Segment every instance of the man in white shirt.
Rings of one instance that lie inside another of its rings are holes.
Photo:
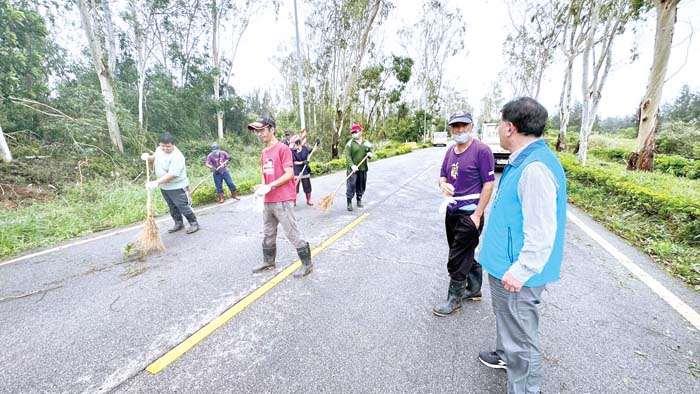
[[[498,128],[501,146],[512,153],[502,175],[485,229],[478,260],[488,274],[494,312],[496,316],[496,350],[479,352],[479,360],[488,367],[506,369],[508,376],[508,393],[538,393],[543,376],[541,354],[539,344],[539,315],[538,308],[542,301],[541,296],[545,285],[559,279],[565,238],[566,214],[566,178],[559,160],[542,139],[548,113],[541,104],[529,97],[521,97],[506,104],[501,111],[502,119]]]
[[[187,190],[189,183],[184,156],[174,144],[174,138],[171,134],[166,132],[159,137],[159,144],[154,155],[142,154],[141,158],[145,160],[154,161],[154,171],[157,179],[147,183],[146,187],[152,190],[160,187],[162,195],[168,205],[171,216],[174,221],[174,227],[167,231],[171,233],[184,229],[183,216],[188,220],[189,227],[185,233],[190,234],[199,230],[199,226],[191,205],[191,200]]]

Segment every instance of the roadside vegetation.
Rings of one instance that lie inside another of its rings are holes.
[[[580,164],[574,153],[578,144],[578,135],[570,133],[567,140],[568,152],[560,152],[560,158],[565,168],[569,182],[569,201],[586,211],[602,224],[646,252],[668,271],[679,277],[696,290],[700,290],[700,118],[700,94],[684,90],[675,102],[665,107],[663,114],[664,122],[656,139],[653,171],[627,171],[627,160],[636,143],[633,117],[599,122],[597,131],[589,140],[589,158],[585,166]],[[557,130],[549,130],[546,137],[554,148]]]

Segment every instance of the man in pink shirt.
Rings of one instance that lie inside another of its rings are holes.
[[[264,258],[262,265],[254,269],[255,273],[275,268],[277,227],[281,225],[288,239],[295,247],[303,266],[295,273],[295,277],[300,278],[309,274],[313,270],[309,243],[302,239],[294,213],[293,204],[296,199],[296,189],[294,179],[292,153],[288,146],[277,140],[275,133],[276,123],[271,117],[263,116],[257,121],[249,124],[248,129],[254,132],[265,145],[261,153],[262,183],[255,186],[255,194],[260,197],[264,196],[263,224],[264,236],[262,245]]]

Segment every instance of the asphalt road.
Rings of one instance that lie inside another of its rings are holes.
[[[167,251],[143,264],[122,262],[121,249],[138,235],[137,229],[0,266],[0,392],[171,392],[503,392],[506,374],[483,367],[476,359],[477,352],[493,348],[495,327],[487,283],[482,301],[467,304],[455,317],[434,318],[430,308],[446,296],[448,277],[445,269],[447,250],[435,179],[445,148],[432,148],[370,164],[365,209],[346,212],[342,190],[329,214],[301,205],[296,210],[300,226],[313,248],[364,213],[369,214],[360,224],[315,256],[316,271],[302,281],[289,277],[156,376],[143,370],[152,362],[275,275],[297,256],[280,231],[278,271],[255,275],[249,270],[261,259],[261,216],[253,210],[251,197],[200,212],[201,231],[195,234],[163,234]],[[598,393],[603,392],[700,392],[699,331],[573,223],[569,222],[562,281],[547,288],[541,312],[541,340],[545,358],[544,392]],[[700,308],[700,297],[653,264],[648,258],[599,226],[578,209],[569,210],[696,311]],[[343,173],[313,179],[315,199],[327,194],[341,181]]]

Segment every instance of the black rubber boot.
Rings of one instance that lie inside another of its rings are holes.
[[[183,222],[176,222],[173,227],[167,230],[169,234],[170,233],[173,233],[181,230],[184,229],[184,225]]]
[[[311,259],[311,253],[310,246],[307,242],[304,247],[296,249],[303,266],[299,268],[294,274],[294,278],[301,278],[309,274],[313,271],[313,265]]]
[[[253,269],[253,273],[258,273],[267,270],[275,268],[276,250],[276,246],[268,247],[263,246],[263,263],[259,266]]]
[[[437,316],[443,317],[451,314],[460,309],[466,281],[459,281],[451,280],[449,287],[447,300],[445,302],[438,305],[433,308],[433,313]]]
[[[362,201],[361,202],[361,197],[357,197],[357,204],[356,204],[358,208],[363,208]]]
[[[352,200],[353,199],[349,198],[347,200],[347,210],[349,211],[353,211]]]
[[[196,232],[200,229],[195,215],[193,213],[191,214],[186,216],[187,220],[188,220],[189,226],[187,230],[186,229],[186,234],[191,234]]]
[[[482,283],[482,270],[481,266],[477,264],[476,268],[470,271],[466,282],[465,291],[462,301],[477,301],[481,300],[482,295],[481,291]]]

